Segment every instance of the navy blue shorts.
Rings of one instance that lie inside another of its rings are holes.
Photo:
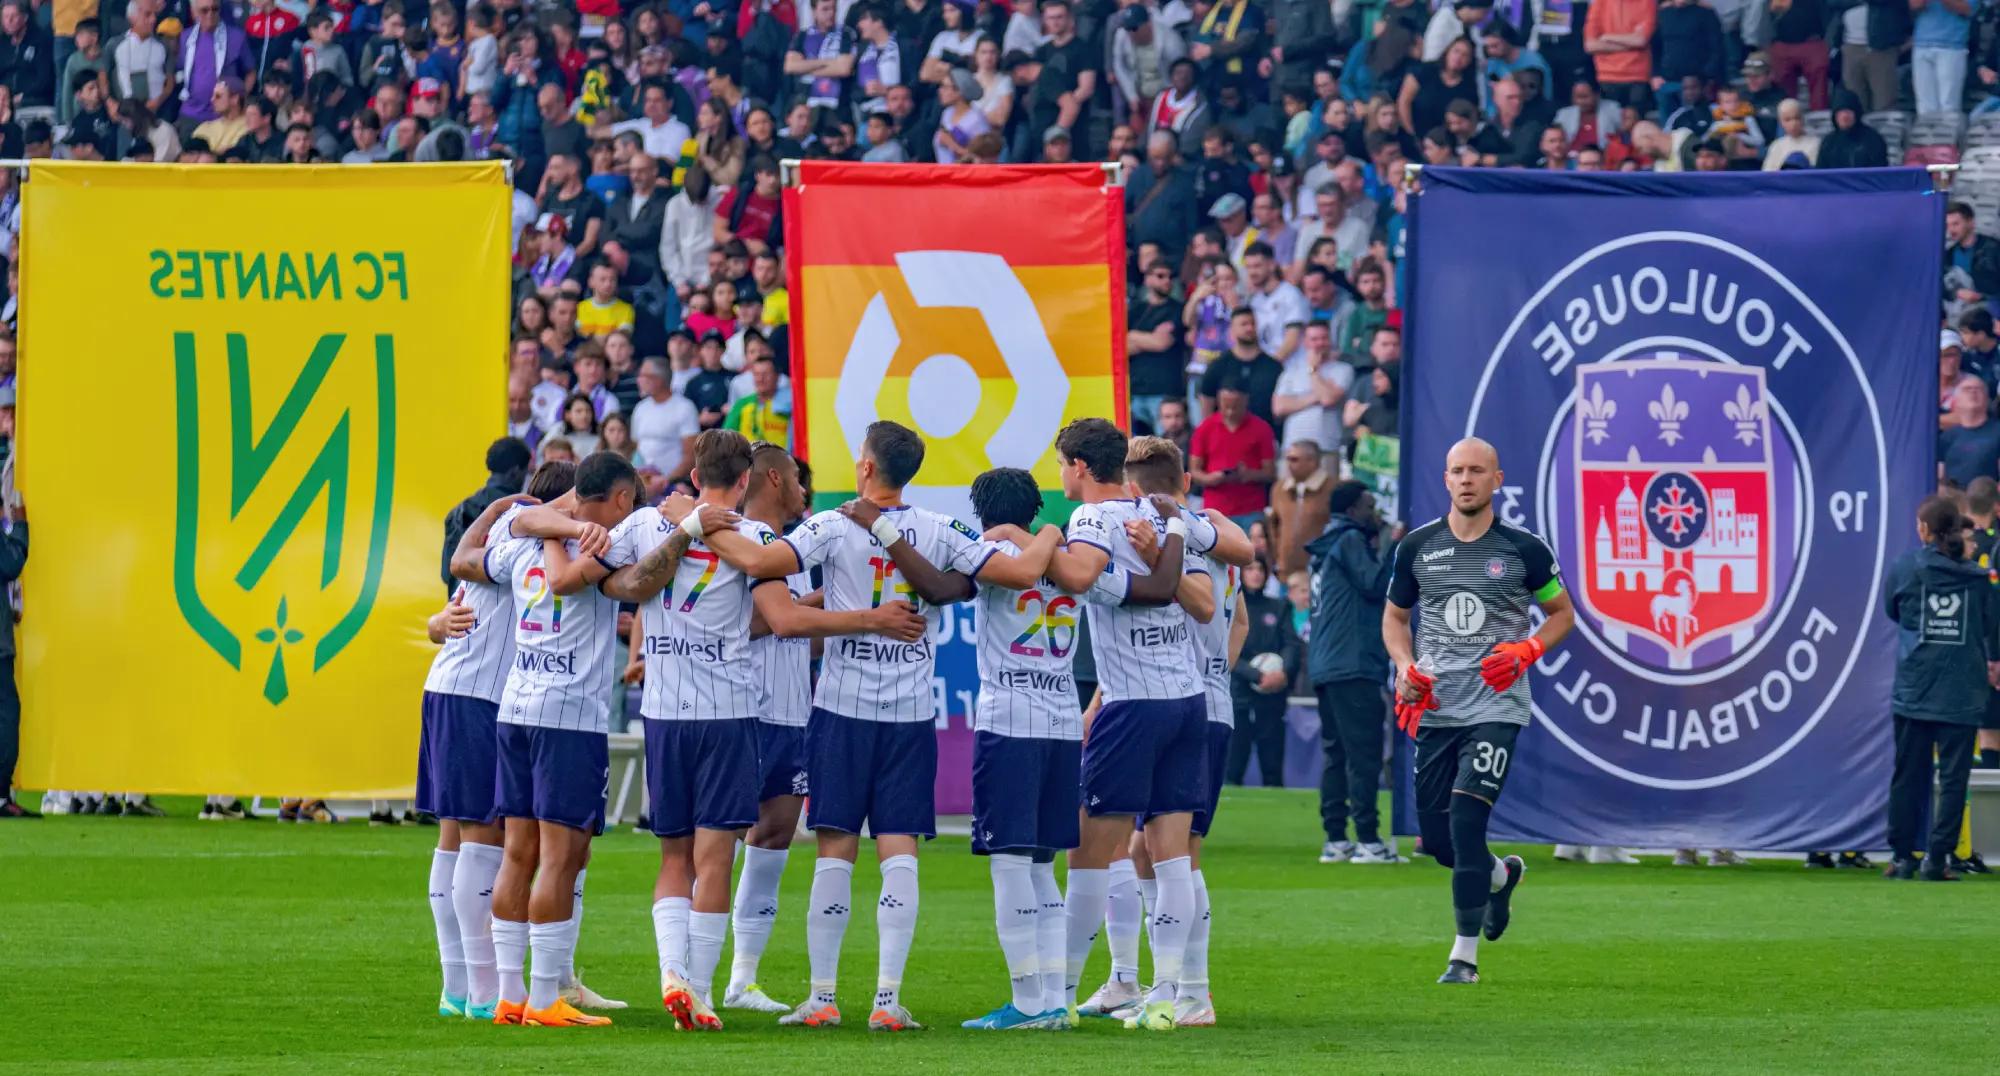
[[[1078,792],[1082,746],[1078,741],[1038,738],[1010,737],[983,730],[976,733],[973,760],[973,816],[972,849],[976,854],[1019,853],[1037,849],[1072,849],[1079,844]]]
[[[757,725],[761,779],[759,802],[786,796],[804,797],[809,793],[808,770],[806,763],[806,729],[800,726],[782,725],[760,721]]]
[[[608,739],[604,733],[538,727],[498,722],[495,812],[498,817],[527,818],[569,826],[595,835],[603,832],[609,776]]]
[[[647,782],[652,833],[662,837],[687,837],[697,828],[716,830],[747,829],[757,821],[760,776],[757,721],[748,718],[712,720],[644,720]]]
[[[1144,820],[1167,814],[1198,811],[1207,805],[1208,763],[1208,723],[1204,695],[1198,694],[1178,700],[1121,700],[1104,703],[1087,734],[1082,756],[1083,807],[1091,815],[1132,815]]]
[[[882,722],[850,718],[814,706],[806,732],[806,751],[812,791],[808,806],[808,827],[860,834],[865,826],[872,835],[935,836],[934,790],[937,761],[936,735],[931,722]]]
[[[495,817],[497,737],[497,703],[472,697],[425,692],[423,696],[415,808],[444,819],[475,823],[492,823]]]
[[[1208,762],[1205,806],[1195,812],[1190,829],[1194,835],[1204,837],[1208,835],[1219,801],[1222,788],[1229,744],[1233,731],[1232,726],[1216,721],[1208,721],[1207,726],[1207,750]]]

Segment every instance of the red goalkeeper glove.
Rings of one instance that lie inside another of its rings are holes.
[[[1412,738],[1416,737],[1423,714],[1427,711],[1437,709],[1439,705],[1433,692],[1434,678],[1414,666],[1405,669],[1405,676],[1410,684],[1420,689],[1421,694],[1415,702],[1401,700],[1400,691],[1395,706],[1397,728]]]
[[[1490,654],[1481,662],[1481,675],[1486,684],[1496,692],[1503,692],[1515,683],[1528,667],[1543,656],[1546,647],[1538,638],[1532,637],[1524,641],[1496,644]]]

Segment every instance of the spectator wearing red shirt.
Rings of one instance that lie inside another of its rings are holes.
[[[717,206],[714,236],[717,248],[739,239],[754,252],[765,250],[782,242],[778,224],[781,203],[778,164],[768,157],[761,157],[752,164],[754,179],[750,184],[737,186],[726,192]]]
[[[1203,506],[1218,510],[1248,530],[1252,523],[1261,520],[1275,473],[1276,439],[1271,425],[1249,412],[1247,391],[1241,381],[1231,378],[1218,389],[1217,409],[1196,428],[1190,446],[1190,471],[1194,484],[1203,491]]]

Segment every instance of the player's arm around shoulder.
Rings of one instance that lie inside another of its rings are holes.
[[[1175,592],[1175,600],[1192,619],[1202,624],[1210,623],[1218,611],[1211,578],[1205,567],[1197,568],[1191,561],[1197,559],[1190,556],[1184,559],[1183,571]]]
[[[696,505],[692,498],[676,494],[663,502],[659,510],[666,519],[687,532],[692,540],[700,541],[727,563],[745,574],[758,579],[779,579],[803,568],[803,554],[796,552],[789,539],[767,543],[747,536],[736,528],[732,515],[712,505]],[[821,513],[800,526],[800,532],[814,526],[826,513]]]
[[[1217,510],[1211,508],[1205,510],[1199,518],[1204,519],[1214,531],[1215,538],[1211,549],[1207,551],[1210,556],[1224,564],[1240,568],[1248,566],[1254,558],[1254,548],[1248,535],[1240,526]]]
[[[928,632],[928,621],[906,601],[888,601],[877,607],[853,610],[827,610],[795,600],[784,585],[758,585],[752,592],[754,620],[761,619],[771,633],[781,637],[817,639],[849,635],[878,634],[904,642],[916,642]]]
[[[1110,562],[1111,537],[1110,528],[1099,506],[1087,504],[1078,507],[1072,515],[1064,543],[1052,555],[1046,575],[1055,585],[1072,594],[1083,594],[1089,591]]]
[[[911,544],[896,520],[882,514],[879,506],[861,497],[841,505],[838,511],[856,526],[867,530],[889,555],[913,592],[924,601],[938,605],[949,604],[971,598],[975,588],[969,576],[938,567]],[[937,516],[934,520],[942,532],[956,528],[955,532],[968,541],[974,541],[973,533],[959,521]]]
[[[1159,553],[1150,572],[1132,579],[1125,604],[1132,606],[1163,606],[1177,601],[1184,574],[1187,527],[1186,521],[1175,515],[1170,517],[1166,533],[1162,538]],[[1209,599],[1211,616],[1213,612],[1212,594]],[[1203,585],[1206,590],[1206,580],[1202,580]]]
[[[558,596],[566,596],[578,593],[602,580],[610,571],[596,557],[570,556],[565,539],[543,539],[544,564],[549,580],[551,591]]]
[[[1046,522],[1025,545],[1015,542],[1019,552],[1010,554],[1003,549],[991,549],[977,570],[976,577],[980,582],[1015,590],[1025,590],[1034,587],[1048,572],[1050,564],[1062,540],[1062,529]]]

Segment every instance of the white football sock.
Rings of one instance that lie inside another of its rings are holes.
[[[1010,979],[1013,1005],[1019,1012],[1036,1016],[1048,1008],[1041,995],[1041,968],[1038,947],[1039,906],[1031,873],[1032,864],[1027,856],[995,854],[988,858],[993,889],[996,930]]]
[[[729,912],[689,913],[687,935],[689,942],[689,982],[703,999],[707,1000],[712,992],[713,980],[729,925]]]
[[[1126,859],[1113,862],[1106,872],[1108,882],[1106,898],[1105,934],[1110,952],[1111,979],[1122,982],[1136,982],[1139,968],[1139,936],[1141,912],[1137,878],[1132,861]]]
[[[1471,936],[1456,936],[1448,959],[1454,961],[1461,961],[1477,966],[1477,952],[1479,939],[1477,935]]]
[[[1136,886],[1140,910],[1140,921],[1150,935],[1152,917],[1157,908],[1158,898],[1158,882],[1156,876],[1136,878]]]
[[[1104,918],[1108,882],[1106,869],[1072,867],[1068,872],[1064,998],[1065,1006],[1074,1006],[1082,973]]]
[[[502,920],[496,917],[492,921],[492,938],[495,950],[498,992],[499,1000],[518,1004],[527,1001],[528,991],[524,974],[529,941],[529,923]]]
[[[578,942],[584,906],[583,902],[587,867],[578,871],[574,881],[572,913],[566,923],[567,937],[564,951],[567,962],[560,970],[560,983],[565,986],[575,983],[574,955]]]
[[[663,988],[669,974],[686,978],[688,970],[690,898],[678,897],[665,897],[654,902],[652,909],[660,974]]]
[[[1064,984],[1067,962],[1066,950],[1067,918],[1064,898],[1055,878],[1053,862],[1031,864],[1031,876],[1039,909],[1037,919],[1037,947],[1042,983],[1042,995],[1047,1009],[1065,1007]]]
[[[433,850],[428,882],[428,901],[433,916],[445,991],[448,996],[463,998],[467,995],[467,972],[453,900],[453,880],[459,853],[455,851]]]
[[[1509,878],[1509,872],[1502,857],[1494,856],[1491,870],[1490,889],[1494,893],[1504,888]]]
[[[491,893],[504,856],[501,847],[471,842],[462,842],[453,878],[452,903],[458,923],[464,962],[467,970],[467,998],[469,1006],[482,1007],[493,1005],[498,991],[491,909]]]
[[[1154,984],[1147,1001],[1171,1001],[1176,998],[1182,971],[1188,934],[1194,915],[1194,898],[1189,857],[1183,856],[1155,863],[1154,871],[1158,889],[1158,899],[1152,919],[1149,937],[1153,961]]]
[[[560,921],[552,923],[530,923],[528,930],[532,959],[527,1007],[532,1010],[541,1010],[551,1007],[560,997],[561,969],[567,966],[566,950],[568,935],[568,921]]]
[[[1208,958],[1211,918],[1209,897],[1202,870],[1194,870],[1190,876],[1194,898],[1194,914],[1190,926],[1180,979],[1180,991],[1182,996],[1204,997],[1208,992],[1209,980]]]
[[[874,1007],[879,1010],[898,1005],[900,987],[916,927],[919,907],[918,862],[915,855],[896,855],[880,863],[882,885],[877,912],[879,944],[877,993]]]
[[[837,858],[821,857],[816,860],[808,914],[807,934],[812,1000],[818,1005],[830,1005],[834,1003],[842,943],[851,912],[851,889],[854,864]]]
[[[779,887],[789,850],[757,848],[746,844],[741,847],[742,866],[732,914],[734,941],[729,989],[731,993],[748,986],[756,981],[760,961],[773,930],[779,902]]]

